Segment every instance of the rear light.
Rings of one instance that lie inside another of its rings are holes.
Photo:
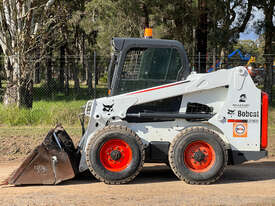
[[[261,119],[261,148],[264,149],[267,147],[268,143],[268,97],[267,93],[263,92],[262,93],[262,102]]]

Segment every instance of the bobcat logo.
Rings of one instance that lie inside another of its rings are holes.
[[[110,105],[107,105],[103,104],[103,108],[104,106],[103,111],[106,112],[113,112],[113,108],[114,104]]]
[[[236,110],[232,110],[228,109],[228,115],[234,115],[235,111]]]

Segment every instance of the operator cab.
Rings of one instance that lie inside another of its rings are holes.
[[[187,56],[184,48],[182,44],[175,40],[148,39],[138,38],[113,38],[111,42],[113,52],[109,67],[108,75],[108,85],[111,96],[144,89],[156,86],[170,83],[185,79],[190,73]]]

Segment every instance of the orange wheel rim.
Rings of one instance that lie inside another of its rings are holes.
[[[120,139],[112,139],[104,143],[100,150],[100,160],[103,166],[108,170],[114,172],[119,172],[127,168],[130,163],[132,159],[132,150],[128,144],[124,141]]]
[[[185,149],[184,154],[184,161],[186,166],[191,170],[199,173],[208,171],[213,165],[216,159],[215,152],[212,146],[206,142],[202,141],[194,141],[189,144]]]

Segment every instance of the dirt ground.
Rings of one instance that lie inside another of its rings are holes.
[[[249,162],[242,165],[228,167],[220,180],[215,184],[203,186],[190,185],[178,180],[167,166],[159,164],[145,164],[145,168],[135,180],[129,184],[123,185],[107,185],[97,181],[92,177],[83,177],[65,182],[59,185],[51,186],[23,186],[19,187],[9,186],[0,186],[0,206],[40,206],[67,205],[65,206],[77,205],[81,206],[88,205],[99,206],[110,205],[129,206],[133,205],[142,206],[158,205],[162,206],[173,205],[250,205],[275,205],[275,157],[272,158]],[[19,161],[12,161],[0,162],[0,181],[6,178],[18,165]]]

